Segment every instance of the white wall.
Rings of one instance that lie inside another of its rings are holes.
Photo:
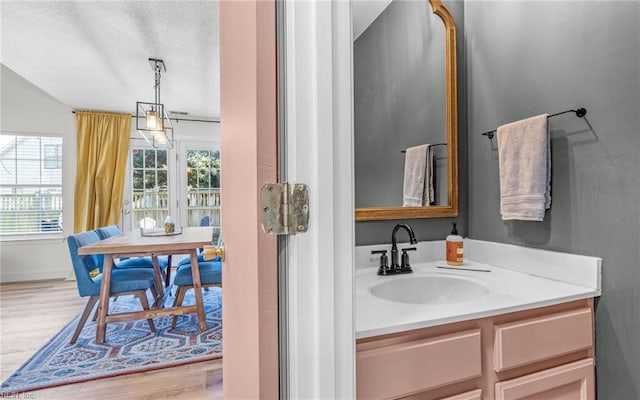
[[[69,276],[72,270],[71,263],[64,237],[72,232],[73,226],[73,194],[75,179],[75,123],[72,109],[62,104],[2,64],[0,74],[1,101],[0,128],[1,132],[24,133],[54,133],[63,135],[63,201],[64,231],[59,234],[49,234],[46,239],[11,241],[0,241],[0,282],[61,278]]]
[[[182,121],[172,121],[174,132],[174,138],[177,143],[184,140],[197,141],[202,141],[218,143],[220,142],[220,124],[215,122]],[[135,119],[132,119],[132,129],[131,138],[142,138],[140,134],[135,129]]]
[[[56,234],[49,234],[44,238],[25,240],[0,240],[0,282],[5,282],[62,278],[69,277],[73,271],[65,237],[73,232],[74,194],[76,167],[75,159],[76,151],[76,127],[73,109],[61,103],[5,66],[0,64],[1,68],[0,77],[1,98],[0,103],[0,131],[18,133],[55,133],[63,135],[63,232]],[[187,121],[174,122],[175,140],[194,140],[219,142],[220,133],[219,124]],[[135,121],[133,121],[132,137],[140,137],[135,130]]]

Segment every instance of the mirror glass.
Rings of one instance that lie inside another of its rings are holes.
[[[455,22],[439,0],[396,0],[389,2],[357,0],[353,2],[354,30],[354,114],[355,136],[355,194],[356,220],[369,220],[457,216],[457,130],[455,36]],[[404,207],[403,200],[406,148],[429,144],[431,155],[426,157],[421,168],[426,168],[426,183],[420,183],[426,188],[432,187],[433,196],[414,206]]]

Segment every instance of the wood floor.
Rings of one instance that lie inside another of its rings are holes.
[[[3,381],[20,366],[82,310],[87,300],[78,296],[75,281],[50,280],[37,282],[0,284],[0,347],[1,381]],[[47,399],[124,399],[128,400],[137,399],[222,399],[222,360],[216,360],[154,371],[98,380],[31,392],[19,398]]]

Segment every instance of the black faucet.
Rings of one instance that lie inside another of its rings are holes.
[[[391,265],[389,267],[388,263],[387,250],[375,250],[370,253],[373,254],[381,254],[380,259],[380,266],[377,273],[379,275],[388,275],[413,272],[409,262],[408,251],[416,251],[416,247],[403,248],[402,253],[401,264],[398,264],[398,252],[396,236],[397,233],[400,228],[404,228],[409,235],[410,243],[415,245],[417,242],[413,229],[407,224],[397,224],[392,233]]]
[[[407,251],[416,250],[416,247],[402,249],[403,251],[402,260],[402,264],[398,264],[398,252],[396,235],[400,228],[404,228],[409,234],[410,244],[416,244],[417,242],[413,229],[407,224],[399,224],[394,227],[392,234],[391,262],[390,269],[397,272],[404,272],[408,273],[412,271],[408,261],[408,256]]]

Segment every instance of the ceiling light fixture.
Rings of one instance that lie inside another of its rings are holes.
[[[138,101],[136,109],[136,129],[147,142],[154,148],[173,148],[174,141],[173,136],[173,127],[165,107],[160,101],[160,87],[161,73],[167,71],[163,60],[159,59],[150,58],[148,59],[155,76],[154,86],[155,92],[155,102],[153,103]]]

